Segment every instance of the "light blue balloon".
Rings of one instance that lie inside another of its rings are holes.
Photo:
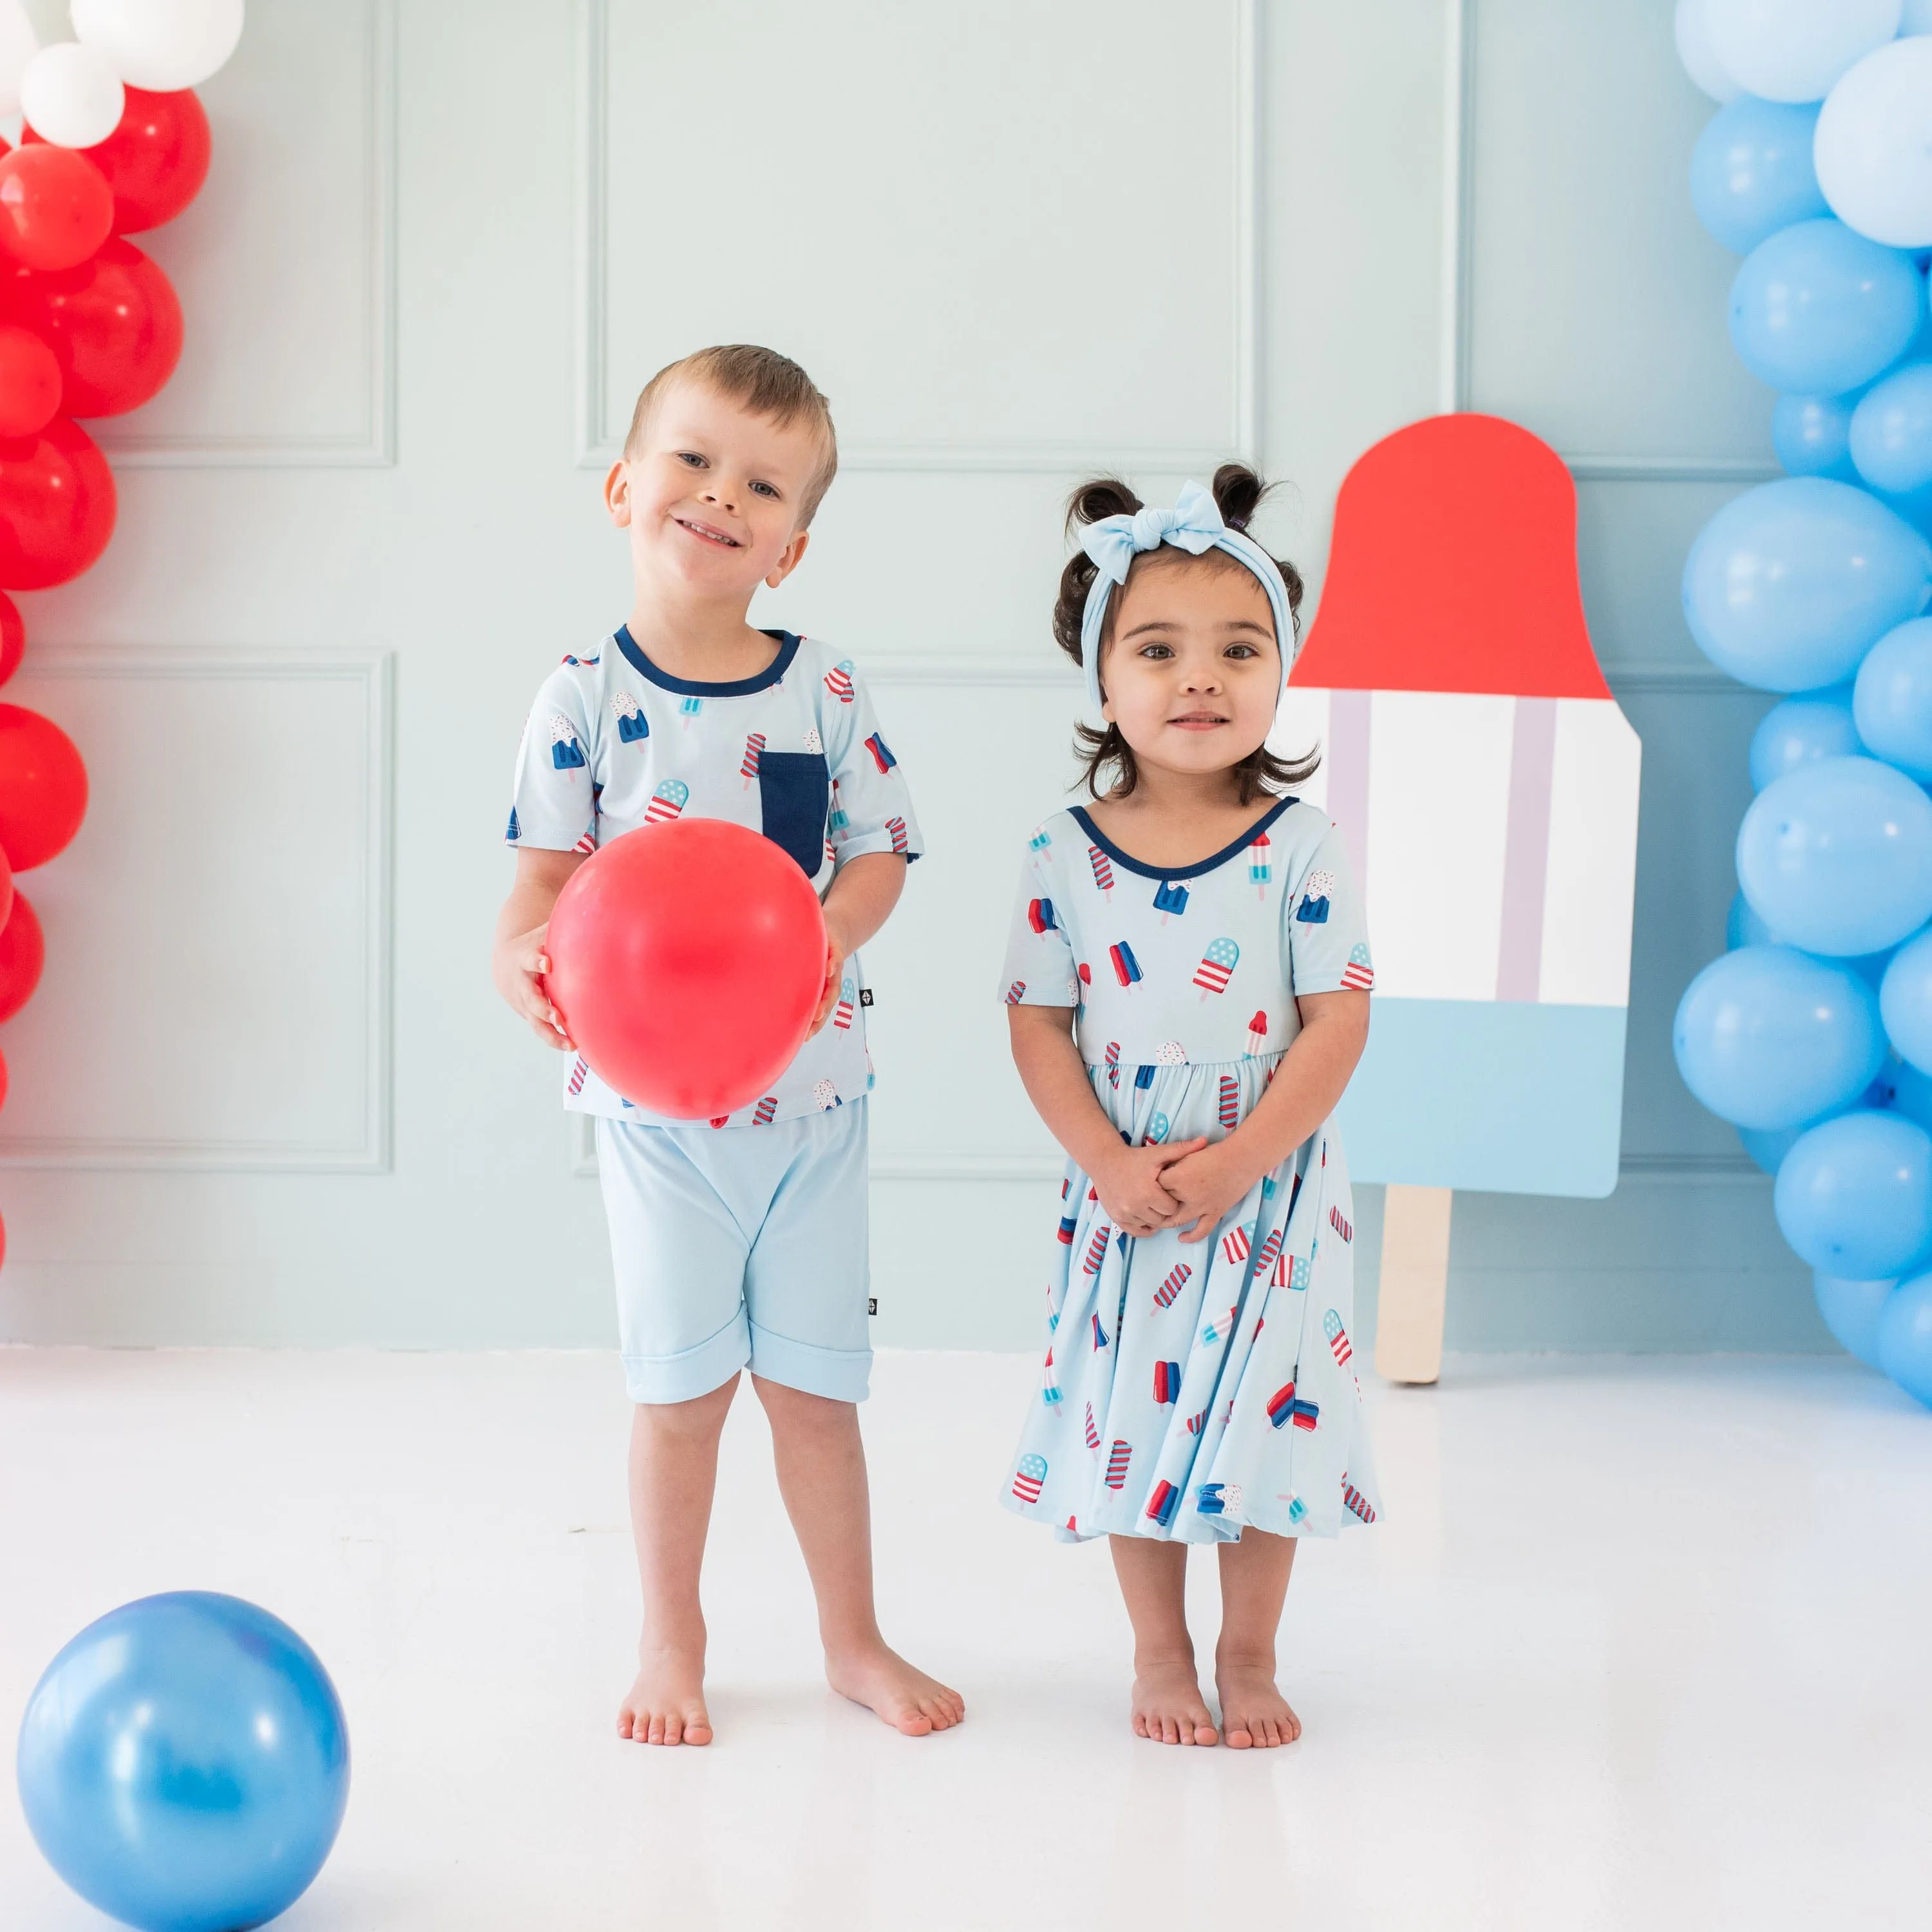
[[[1932,932],[1921,934],[1900,947],[1890,962],[1881,984],[1880,996],[1881,1017],[1888,1037],[1899,1056],[1924,1073],[1932,1074]]]
[[[1672,1045],[1681,1074],[1693,1094],[1711,1112],[1742,1128],[1777,1130],[1799,1126],[1855,1102],[1884,1064],[1886,1049],[1876,996],[1862,979],[1838,962],[1812,958],[1786,946],[1756,946],[1726,953],[1704,968],[1685,990],[1672,1024]]]
[[[1814,1269],[1835,1277],[1870,1280],[1904,1274],[1932,1241],[1932,1136],[1922,1127],[1894,1114],[1862,1110],[1840,1115],[1808,1130],[1793,1146],[1780,1168],[1774,1189],[1774,1207],[1780,1232],[1798,1255]]]
[[[1886,1304],[1899,1283],[1894,1277],[1869,1281],[1844,1279],[1814,1272],[1814,1295],[1819,1311],[1833,1338],[1849,1353],[1869,1366],[1878,1367],[1877,1332],[1880,1318]]]
[[[1752,907],[1773,930],[1807,952],[1845,962],[1895,946],[1932,917],[1932,798],[1906,776],[1872,758],[1820,760],[1774,782],[1751,803],[1740,826],[1736,851],[1738,881]]]
[[[1806,1126],[1780,1130],[1737,1129],[1738,1136],[1744,1151],[1758,1168],[1768,1175],[1774,1176],[1786,1154],[1810,1124]]]
[[[1869,389],[1852,411],[1848,437],[1850,452],[1861,477],[1874,488],[1896,495],[1918,492],[1932,484],[1932,361],[1910,361],[1884,376]]]
[[[1932,1078],[1894,1052],[1890,1053],[1868,1093],[1864,1105],[1897,1112],[1932,1132]]]
[[[1768,101],[1747,94],[1732,100],[1708,121],[1694,148],[1689,176],[1693,206],[1706,228],[1722,245],[1745,255],[1778,229],[1830,213],[1813,164],[1813,137],[1819,113],[1818,104],[1796,106]]]
[[[1732,951],[1745,946],[1782,944],[1784,941],[1757,916],[1740,890],[1733,894],[1726,919],[1726,950]]]
[[[1870,645],[1894,626],[1920,614],[1932,592],[1932,543],[1865,491],[1822,478],[1781,479],[1747,491],[1720,508],[1700,532],[1686,560],[1681,593],[1686,621],[1699,647],[1718,667],[1748,685],[1777,692],[1810,692],[1849,680]]]
[[[1857,734],[1872,754],[1902,770],[1922,784],[1932,780],[1932,618],[1921,617],[1895,627],[1875,643],[1861,664],[1853,688],[1852,716]]]
[[[1925,301],[1924,285],[1909,254],[1873,242],[1829,218],[1802,221],[1774,232],[1750,253],[1733,279],[1730,307],[1730,332],[1736,350],[1752,374],[1776,390],[1822,395],[1838,394],[1874,380],[1900,357],[1916,334]]]
[[[1877,1366],[1890,1379],[1919,1402],[1932,1407],[1932,1274],[1922,1274],[1902,1282],[1883,1304],[1876,1328]]]
[[[1773,447],[1780,464],[1790,475],[1823,476],[1856,486],[1861,480],[1850,453],[1850,430],[1852,412],[1864,391],[1853,391],[1844,396],[1780,395],[1774,407],[1771,425]]]
[[[1864,751],[1853,719],[1852,686],[1840,685],[1824,691],[1804,693],[1784,700],[1768,712],[1752,737],[1748,764],[1754,789],[1757,790],[1798,767],[1824,758],[1861,754]]]
[[[130,1602],[86,1628],[55,1658],[35,1690],[22,1724],[17,1756],[20,1796],[35,1840],[63,1880],[93,1905],[144,1932],[232,1932],[278,1916],[308,1887],[332,1847],[346,1802],[350,1766],[344,1714],[333,1686],[316,1654],[286,1623],[242,1599],[204,1592],[176,1592]]]

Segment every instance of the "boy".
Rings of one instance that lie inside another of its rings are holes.
[[[645,1611],[638,1677],[618,1715],[620,1736],[654,1744],[708,1744],[699,1578],[723,1420],[744,1368],[770,1416],[779,1484],[814,1583],[830,1684],[909,1736],[949,1728],[964,1718],[963,1700],[886,1648],[874,1618],[866,1474],[856,1410],[868,1383],[866,1095],[871,1084],[856,952],[892,912],[920,842],[906,788],[850,664],[799,637],[751,628],[746,611],[758,584],[780,584],[804,556],[812,517],[836,473],[836,442],[826,400],[798,365],[768,350],[740,345],[702,350],[660,371],[640,395],[623,452],[604,485],[610,518],[628,534],[634,587],[630,617],[593,657],[566,657],[538,694],[520,749],[508,839],[518,855],[516,881],[500,917],[492,967],[498,989],[546,1044],[570,1052],[566,1106],[596,1114],[599,1172],[612,1239],[627,1390],[635,1406],[630,1458],[632,1509]],[[652,1119],[604,1087],[576,1054],[544,992],[545,926],[560,888],[590,851],[628,830],[686,812],[734,820],[764,832],[797,860],[821,893],[830,946],[814,1033],[772,1090],[722,1125]]]

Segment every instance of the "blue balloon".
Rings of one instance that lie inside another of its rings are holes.
[[[1874,242],[1829,218],[1802,221],[1772,234],[1750,253],[1734,279],[1730,296],[1730,328],[1734,348],[1751,374],[1774,388],[1803,394],[1835,395],[1874,380],[1899,358],[1916,334],[1925,300],[1924,289],[1910,254]]]
[[[96,1907],[146,1932],[230,1932],[277,1917],[308,1887],[332,1847],[346,1802],[350,1769],[347,1733],[340,1700],[320,1661],[295,1631],[266,1611],[234,1597],[192,1591],[154,1596],[126,1604],[87,1627],[53,1659],[34,1691],[23,1721],[18,1750],[19,1788],[29,1826],[42,1851],[68,1885]]]
[[[1815,1270],[1840,1278],[1873,1280],[1905,1274],[1932,1241],[1932,1134],[1895,1114],[1862,1110],[1840,1115],[1808,1130],[1794,1145],[1780,1168],[1774,1189],[1774,1210],[1780,1229],[1797,1254]]]
[[[1747,946],[1780,944],[1784,943],[1756,914],[1740,890],[1733,894],[1726,920],[1726,949],[1730,951]]]
[[[1752,737],[1748,764],[1754,789],[1757,790],[1798,766],[1824,758],[1861,754],[1864,750],[1854,722],[1852,686],[1843,686],[1788,698],[1768,712]]]
[[[1932,485],[1932,361],[1909,361],[1876,382],[1854,408],[1849,430],[1849,452],[1862,478],[1874,488],[1896,495],[1910,495]]]
[[[1932,1073],[1932,932],[1920,934],[1899,948],[1888,966],[1880,987],[1880,1012],[1886,1032],[1900,1057],[1924,1073]]]
[[[1820,477],[1776,481],[1748,490],[1720,508],[1701,531],[1686,560],[1681,595],[1687,622],[1701,650],[1721,669],[1749,686],[1780,692],[1810,692],[1850,680],[1868,648],[1886,632],[1922,613],[1932,593],[1932,543],[1865,491]]]
[[[1902,1282],[1886,1302],[1877,1321],[1876,1335],[1877,1365],[1889,1378],[1921,1402],[1932,1407],[1932,1274],[1924,1274]]]
[[[1775,931],[1808,952],[1846,960],[1895,946],[1932,917],[1932,798],[1906,776],[1872,758],[1846,758],[1820,760],[1773,782],[1754,801],[1740,826],[1736,848],[1738,879],[1754,909]]]
[[[1878,1367],[1877,1332],[1880,1318],[1887,1301],[1898,1284],[1895,1278],[1868,1281],[1844,1279],[1814,1272],[1814,1295],[1819,1311],[1833,1338],[1849,1353],[1869,1366]]]
[[[1680,1072],[1693,1094],[1711,1112],[1742,1128],[1776,1130],[1800,1126],[1856,1102],[1883,1064],[1886,1050],[1875,995],[1863,980],[1840,964],[1808,957],[1786,946],[1760,946],[1728,952],[1706,967],[1686,988],[1673,1022],[1672,1044]]]
[[[1820,106],[1776,104],[1746,94],[1732,100],[1707,123],[1694,148],[1690,169],[1693,206],[1707,230],[1724,247],[1745,255],[1780,228],[1830,213],[1813,165],[1813,140]]]
[[[1812,1124],[1805,1126],[1780,1130],[1737,1129],[1738,1138],[1747,1155],[1766,1175],[1774,1176],[1791,1148]]]
[[[1917,618],[1894,628],[1875,643],[1859,668],[1853,688],[1852,716],[1856,733],[1872,754],[1900,770],[1922,784],[1932,780],[1932,619]]]
[[[1868,1106],[1894,1112],[1932,1131],[1932,1078],[1894,1052],[1890,1053],[1862,1104]]]
[[[1774,407],[1771,427],[1774,450],[1782,467],[1792,476],[1816,476],[1856,485],[1862,481],[1850,454],[1850,433],[1852,414],[1863,391],[1855,391],[1839,397],[1781,394]]]

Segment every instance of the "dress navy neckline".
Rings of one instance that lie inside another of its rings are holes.
[[[1186,879],[1197,877],[1215,869],[1243,852],[1279,819],[1283,812],[1298,801],[1293,796],[1285,796],[1234,841],[1212,856],[1186,866],[1165,868],[1150,865],[1125,852],[1102,832],[1084,807],[1070,806],[1070,812],[1091,841],[1115,863],[1140,876],[1160,880]]]

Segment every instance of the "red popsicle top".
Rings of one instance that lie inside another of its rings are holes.
[[[1337,497],[1329,566],[1317,619],[1290,676],[1293,686],[1355,690],[1384,689],[1604,699],[1610,698],[1586,630],[1577,574],[1575,486],[1556,452],[1521,426],[1489,415],[1462,413],[1430,418],[1399,430],[1368,450],[1349,470]]]

